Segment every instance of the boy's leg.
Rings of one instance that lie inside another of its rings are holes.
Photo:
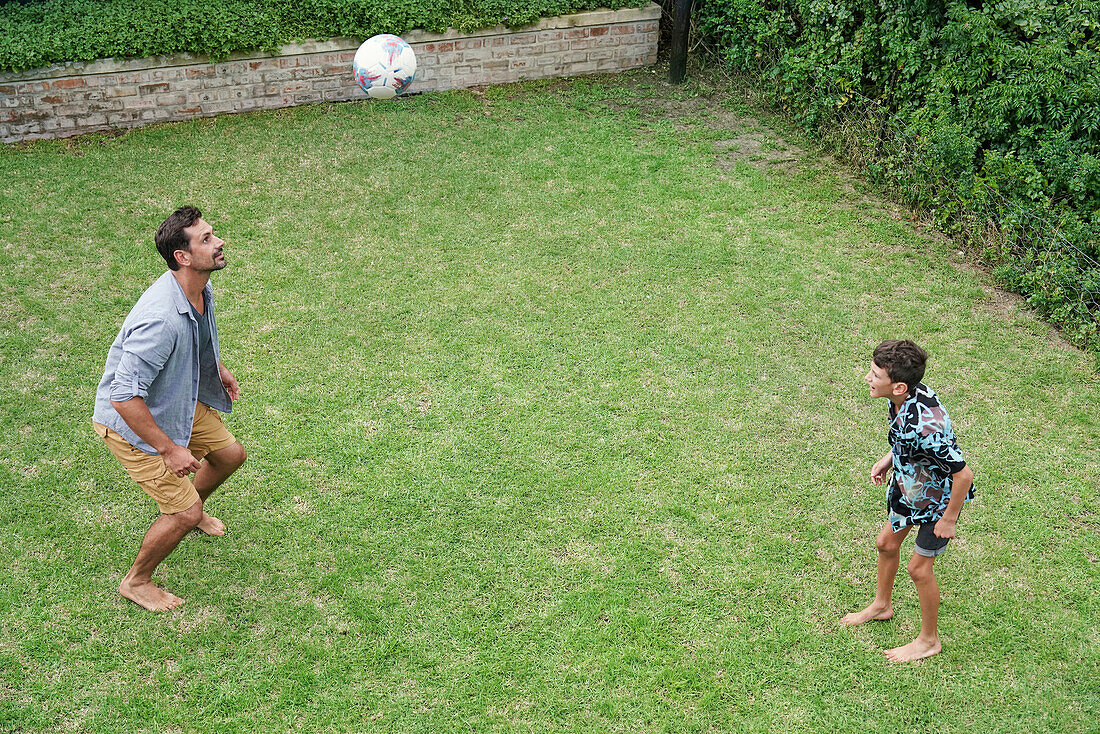
[[[933,570],[934,556],[926,556],[915,551],[908,565],[908,570],[917,590],[921,612],[921,630],[916,639],[906,645],[884,651],[886,655],[892,662],[905,662],[918,660],[935,655],[941,651],[941,644],[938,634],[938,610],[940,603],[940,594]]]
[[[876,593],[875,598],[871,604],[863,610],[845,615],[841,620],[842,625],[857,625],[874,620],[885,620],[891,618],[893,614],[891,597],[896,575],[900,561],[900,546],[911,528],[911,525],[895,533],[888,522],[881,530],[876,539],[876,547],[878,551]]]

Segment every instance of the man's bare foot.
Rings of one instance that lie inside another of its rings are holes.
[[[933,656],[941,651],[941,644],[938,637],[930,641],[918,638],[904,646],[886,650],[885,654],[891,662],[910,662]]]
[[[888,604],[882,605],[874,602],[866,608],[860,611],[847,614],[840,620],[840,624],[848,626],[856,626],[872,620],[882,621],[890,619],[893,615],[892,605]]]
[[[226,526],[221,520],[208,514],[203,512],[202,517],[197,525],[197,529],[208,535],[215,536],[220,536],[225,534]]]
[[[123,579],[118,590],[121,595],[149,611],[168,611],[183,605],[184,600],[156,586],[151,582],[136,584],[127,579]]]

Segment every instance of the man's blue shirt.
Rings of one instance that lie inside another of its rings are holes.
[[[178,445],[187,446],[190,440],[196,401],[228,414],[232,409],[232,401],[221,382],[218,367],[218,341],[212,287],[208,282],[204,288],[205,318],[209,327],[213,361],[209,364],[202,363],[198,321],[187,298],[172,272],[168,271],[145,291],[129,313],[109,351],[103,376],[97,388],[93,420],[114,430],[135,447],[147,453],[156,454],[156,450],[134,433],[111,404],[112,400],[122,402],[138,396],[144,399],[156,424]]]

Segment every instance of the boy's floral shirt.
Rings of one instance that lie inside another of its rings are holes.
[[[891,526],[897,532],[908,525],[939,520],[945,510],[950,497],[952,475],[967,466],[957,444],[948,414],[933,391],[920,382],[898,410],[891,402],[888,410],[890,422],[888,438],[892,448],[893,466],[893,479],[887,486],[887,504]],[[907,517],[890,508],[889,495],[896,490],[900,495],[900,504],[911,512]],[[966,500],[973,499],[974,491],[972,486]]]

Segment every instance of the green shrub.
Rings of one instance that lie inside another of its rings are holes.
[[[890,3],[867,0],[702,0],[698,27],[716,42],[728,63],[766,78],[774,103],[791,112],[803,126],[845,151],[874,177],[895,187],[909,203],[933,214],[944,229],[980,245],[996,262],[1005,283],[1022,294],[1080,344],[1100,349],[1097,327],[1100,310],[1100,72],[1100,0],[898,0]]]
[[[364,38],[383,32],[401,34],[415,28],[439,32],[451,27],[466,32],[502,24],[515,28],[547,17],[601,7],[642,7],[644,0],[391,0],[36,0],[32,2],[8,0],[0,3],[0,71],[20,71],[60,62],[85,61],[108,57],[141,57],[182,52],[204,54],[220,60],[237,51],[273,50],[283,44],[310,38],[323,39],[342,36]]]

